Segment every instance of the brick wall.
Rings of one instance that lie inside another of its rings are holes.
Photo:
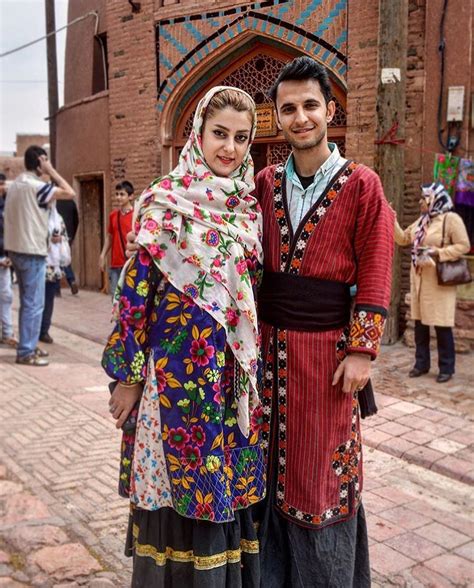
[[[373,168],[374,164],[375,148],[374,142],[377,128],[376,105],[378,42],[378,3],[371,0],[360,0],[356,2],[348,2],[348,20],[349,24],[348,37],[348,71],[347,80],[348,84],[346,153],[347,157],[352,158]]]
[[[28,147],[32,145],[36,145],[41,147],[46,144],[49,144],[49,135],[45,134],[16,134],[16,157],[23,157],[25,152]]]
[[[155,33],[153,11],[153,2],[141,2],[141,12],[137,14],[132,13],[130,4],[126,2],[107,2],[107,21],[109,72],[109,104],[111,187],[125,178],[131,181],[139,194],[156,175],[159,165],[159,150],[157,133],[156,100],[156,70]]]

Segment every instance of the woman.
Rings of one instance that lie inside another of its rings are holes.
[[[125,456],[122,462],[121,489],[126,490],[131,450],[134,444],[129,491],[132,507],[126,552],[134,557],[132,586],[141,588],[168,587],[259,586],[258,545],[248,506],[264,498],[265,486],[263,455],[260,443],[262,409],[256,390],[259,343],[254,292],[262,261],[260,209],[253,195],[253,165],[249,150],[256,126],[255,104],[249,95],[235,88],[217,87],[208,92],[198,105],[191,135],[181,154],[177,167],[168,175],[152,183],[139,199],[135,227],[140,252],[125,267],[116,297],[117,324],[104,352],[103,365],[108,374],[119,382],[110,399],[110,410],[120,427],[141,395],[135,435],[124,435]]]
[[[430,371],[430,326],[434,326],[437,337],[439,374],[436,379],[439,383],[450,381],[455,370],[455,349],[452,329],[455,320],[456,286],[438,286],[435,260],[450,261],[458,259],[470,249],[469,239],[463,222],[460,216],[452,211],[453,207],[451,199],[441,183],[434,183],[422,186],[422,194],[420,200],[420,218],[404,230],[395,221],[395,241],[400,246],[412,245],[411,255],[412,261],[410,280],[411,318],[415,321],[416,360],[413,369],[409,373],[409,377],[418,377]],[[445,229],[445,238],[443,244],[443,225]]]
[[[43,310],[39,341],[46,343],[52,344],[53,340],[49,333],[51,325],[54,308],[54,299],[64,273],[64,268],[71,263],[70,249],[68,241],[68,237],[64,221],[58,211],[54,203],[50,209],[48,222],[49,238],[50,240],[46,265],[45,301]]]

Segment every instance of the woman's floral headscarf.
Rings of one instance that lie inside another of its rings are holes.
[[[417,264],[418,250],[425,238],[427,229],[430,223],[432,218],[449,211],[453,209],[453,204],[451,198],[443,185],[439,181],[434,183],[422,185],[421,189],[422,193],[422,197],[426,200],[428,207],[427,212],[421,215],[416,229],[415,236],[411,252],[412,263],[416,269]]]
[[[228,342],[244,373],[240,379],[238,403],[238,424],[243,433],[249,435],[249,412],[259,403],[256,380],[259,339],[255,301],[246,259],[253,255],[261,264],[263,256],[261,244],[262,224],[260,207],[254,195],[253,163],[250,153],[250,143],[242,163],[229,177],[216,177],[205,162],[202,147],[202,134],[206,109],[215,94],[224,90],[240,91],[253,101],[246,93],[239,89],[220,86],[210,90],[199,103],[195,115],[191,134],[181,153],[177,167],[169,174],[156,180],[142,194],[136,206],[135,230],[138,244],[149,252],[158,269],[168,281],[216,319],[225,329]],[[254,111],[251,140],[256,131],[256,115]]]

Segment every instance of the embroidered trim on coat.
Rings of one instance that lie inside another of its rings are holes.
[[[280,271],[288,271],[294,274],[298,273],[307,243],[314,229],[326,213],[339,192],[357,167],[358,163],[350,162],[346,167],[342,168],[336,180],[323,193],[318,201],[303,220],[304,225],[299,227],[294,237],[293,243],[291,243],[291,231],[285,211],[285,206],[283,194],[284,165],[280,165],[275,168],[274,181],[274,205],[275,215],[280,228],[281,238],[281,244],[280,248],[281,254]]]
[[[340,506],[329,510],[332,516],[346,515],[349,514],[349,489],[351,484],[353,485],[355,502],[358,503],[360,499],[359,466],[362,453],[357,424],[358,424],[358,404],[357,393],[354,393],[352,403],[351,437],[346,443],[339,446],[332,455],[332,466],[336,474],[340,479]]]
[[[362,307],[355,307],[350,326],[350,331],[348,343],[348,351],[360,351],[367,352],[375,356],[379,351],[386,318],[386,311],[378,311],[365,309]]]
[[[278,461],[274,465],[277,469],[276,505],[282,512],[309,525],[323,526],[347,515],[349,511],[348,482],[341,483],[340,504],[319,514],[307,513],[285,503],[286,461],[286,452],[287,438],[286,431],[287,409],[286,395],[287,383],[287,342],[285,330],[277,330],[276,343],[277,348],[274,350],[273,333],[271,337],[264,375],[263,406],[264,427],[262,436],[265,449],[270,452],[270,428],[274,380],[276,377],[278,414],[273,423],[278,423],[278,433],[274,440],[278,445],[277,453]],[[287,221],[282,193],[282,185],[284,170],[284,165],[276,166],[274,180],[274,208],[281,235],[281,247],[280,270],[298,275],[306,245],[314,230],[335,199],[337,195],[358,165],[352,161],[343,169],[330,188],[325,192],[313,211],[304,222],[303,228],[299,229],[292,244],[290,228]],[[352,413],[352,435],[357,429],[357,399]],[[359,481],[353,478],[356,502],[360,499]],[[339,449],[345,450],[344,444]]]

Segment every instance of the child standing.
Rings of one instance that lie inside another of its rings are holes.
[[[119,207],[111,212],[109,218],[109,223],[104,245],[100,255],[99,266],[101,271],[105,271],[107,254],[111,249],[111,261],[109,271],[109,276],[110,292],[113,297],[122,268],[126,261],[125,250],[127,233],[131,231],[132,227],[134,189],[132,184],[128,181],[124,181],[116,185],[116,201]]]

